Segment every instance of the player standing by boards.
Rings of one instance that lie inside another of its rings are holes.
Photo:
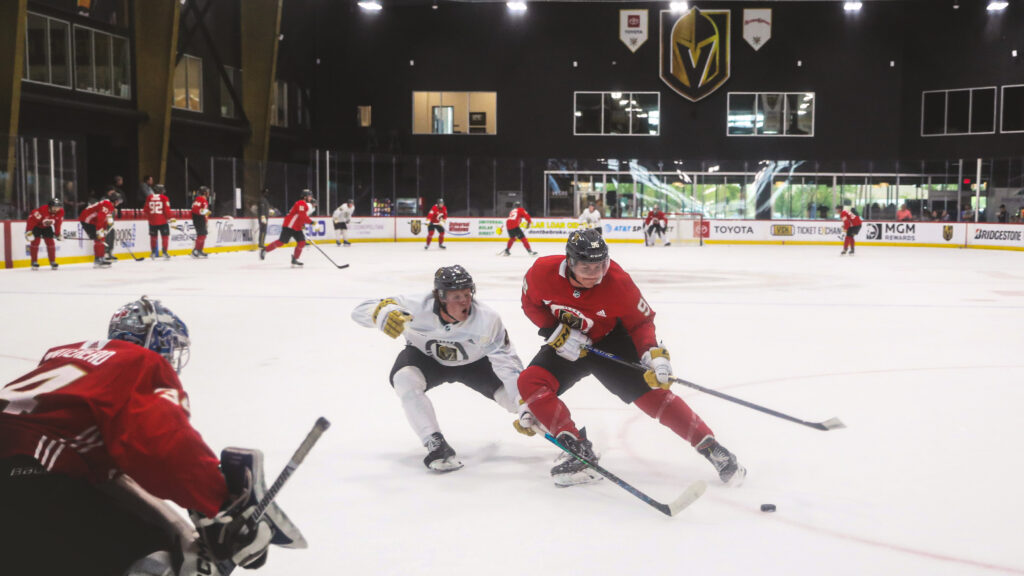
[[[208,219],[211,213],[209,206],[209,199],[210,189],[206,186],[200,186],[191,207],[191,213],[196,235],[193,252],[192,250],[191,254],[193,258],[207,258],[208,254],[204,252],[205,241],[208,234]]]
[[[59,198],[52,198],[46,205],[36,209],[31,212],[26,222],[26,240],[29,244],[31,270],[39,270],[38,258],[39,244],[41,239],[45,241],[51,269],[58,270],[58,264],[56,258],[56,251],[55,240],[60,241],[61,228],[64,216],[63,203]]]
[[[148,221],[149,229],[151,255],[152,259],[156,259],[160,256],[157,246],[157,236],[162,234],[162,251],[164,259],[171,259],[168,251],[169,241],[169,227],[168,218],[171,209],[168,197],[164,194],[166,188],[161,184],[156,184],[153,189],[153,193],[147,197],[142,210]]]
[[[353,320],[364,327],[376,327],[392,338],[405,337],[406,345],[395,361],[390,373],[391,385],[400,399],[408,422],[429,453],[423,463],[430,469],[441,473],[456,470],[464,466],[441,432],[433,405],[425,393],[445,382],[459,382],[490,399],[512,413],[518,413],[517,379],[523,366],[496,311],[474,299],[475,284],[471,276],[461,265],[441,267],[434,273],[434,291],[424,294],[368,300],[358,305],[352,312]]]
[[[119,197],[111,185],[102,199],[88,205],[80,214],[79,221],[88,237],[94,241],[94,267],[101,268],[107,268],[111,266],[112,257],[108,258],[105,253],[107,248],[105,241],[109,235],[113,239],[114,229],[114,212],[119,201]]]
[[[187,326],[161,302],[144,297],[118,308],[109,322],[107,339],[86,341],[50,348],[34,370],[0,388],[0,504],[10,528],[0,542],[5,574],[95,575],[146,574],[218,574],[207,553],[252,569],[263,565],[270,542],[303,548],[306,541],[277,506],[255,525],[231,521],[254,513],[257,493],[264,489],[260,451],[227,449],[219,460],[189,422],[189,400],[177,376],[189,357],[190,344]],[[164,502],[165,498],[191,511],[192,526]]]
[[[425,249],[429,248],[434,232],[438,231],[438,247],[442,249],[447,249],[444,245],[445,230],[445,226],[448,216],[447,208],[444,205],[444,199],[438,199],[427,215],[428,227]]]
[[[855,237],[859,232],[862,226],[862,221],[854,208],[846,209],[841,205],[837,205],[835,209],[841,219],[845,233],[842,255],[846,255],[848,250],[851,256],[854,255],[855,247]]]
[[[527,251],[531,255],[537,255],[538,253],[532,250],[522,228],[527,228],[532,224],[532,220],[530,216],[524,208],[522,208],[521,203],[517,201],[515,204],[506,221],[506,228],[509,238],[506,248],[503,253],[506,256],[510,256],[510,250],[517,238],[521,241]]]
[[[336,235],[336,244],[341,245],[343,239],[345,247],[351,245],[347,238],[348,232],[348,225],[351,220],[352,215],[354,211],[354,202],[351,198],[347,203],[341,203],[333,213],[332,218]]]
[[[712,431],[684,401],[669,390],[672,368],[667,350],[659,344],[655,332],[654,313],[628,274],[615,262],[610,260],[607,245],[596,229],[571,232],[566,248],[566,256],[547,256],[537,260],[523,278],[522,309],[547,340],[530,364],[520,375],[517,385],[525,407],[539,423],[569,449],[595,463],[598,459],[583,429],[577,427],[567,407],[559,397],[585,376],[592,375],[608,390],[627,403],[632,403],[687,441],[712,463],[724,483],[741,483],[746,473],[734,455],[718,443]],[[601,479],[595,470],[564,453],[550,471],[556,484],[564,487]],[[631,362],[640,362],[648,370],[643,373],[595,355],[587,355],[586,347],[592,344]]]
[[[597,210],[594,202],[590,202],[587,207],[580,216],[579,220],[582,229],[597,229],[599,234],[602,231],[600,223],[601,215]]]
[[[266,254],[288,243],[291,239],[295,239],[296,246],[291,259],[292,267],[302,267],[303,263],[298,260],[306,243],[303,230],[305,225],[313,223],[310,217],[314,210],[312,202],[313,195],[310,189],[303,189],[300,200],[296,201],[291,210],[286,216],[282,225],[280,238],[269,245],[260,249],[260,260],[265,259]]]
[[[665,235],[667,228],[667,218],[664,212],[658,209],[651,209],[644,222],[645,238],[645,246],[654,246],[654,239],[656,235],[661,237],[664,246],[669,246],[670,243]]]

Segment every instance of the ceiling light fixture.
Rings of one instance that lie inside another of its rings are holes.
[[[682,12],[688,10],[689,6],[688,7],[688,2],[684,1],[674,1],[670,3],[670,10],[674,12]]]
[[[382,10],[382,5],[376,0],[364,0],[359,2],[358,1],[358,6],[364,10],[373,11],[378,11]]]
[[[1008,7],[1008,2],[1004,0],[990,0],[987,6],[987,11],[1001,11]]]
[[[858,1],[848,1],[844,3],[844,11],[851,12],[855,11],[859,11],[862,7],[862,2]]]
[[[525,1],[507,1],[507,6],[510,11],[517,12],[525,12],[527,9],[527,5]]]

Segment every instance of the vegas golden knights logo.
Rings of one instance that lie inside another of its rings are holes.
[[[436,351],[437,359],[445,361],[454,361],[458,360],[458,351],[457,349],[441,345],[439,345]]]
[[[660,77],[670,87],[685,98],[695,102],[715,91],[729,78],[731,61],[730,54],[731,37],[730,32],[731,23],[730,10],[701,10],[693,8],[677,18],[678,13],[670,11],[660,11]]]
[[[951,240],[953,236],[953,225],[943,225],[942,232],[943,239],[947,241]]]
[[[582,321],[580,317],[567,310],[562,310],[559,314],[558,319],[559,323],[567,325],[571,328],[580,329],[582,328]]]
[[[418,219],[413,219],[415,220],[410,220],[410,230],[413,235],[417,235],[420,234],[422,227],[422,221]]]

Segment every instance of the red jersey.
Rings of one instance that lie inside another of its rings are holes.
[[[100,340],[50,348],[36,369],[0,389],[0,459],[20,455],[34,456],[46,470],[101,483],[124,471],[151,494],[214,517],[227,497],[227,487],[217,458],[189,422],[188,398],[170,364],[159,354],[132,343],[116,340]]]
[[[861,226],[862,222],[861,218],[857,215],[847,210],[843,209],[840,214],[840,217],[842,220],[844,230],[848,229],[853,226]]]
[[[160,226],[168,223],[168,215],[171,211],[169,200],[164,194],[154,193],[146,198],[143,210],[148,219],[148,223],[152,226]]]
[[[101,229],[113,223],[115,207],[109,199],[104,199],[89,205],[80,214],[79,221],[83,224],[89,224],[94,225],[97,229]]]
[[[30,213],[26,223],[26,230],[31,231],[38,227],[52,227],[56,235],[60,236],[62,222],[64,217],[64,210],[61,208],[57,210],[56,214],[51,214],[48,204],[34,210]]]
[[[601,283],[590,289],[574,288],[567,277],[567,259],[563,255],[539,257],[524,277],[522,300],[523,310],[533,323],[542,328],[552,328],[560,322],[578,329],[589,336],[596,345],[612,330],[620,319],[632,339],[639,355],[658,345],[653,320],[655,315],[628,274],[614,261],[609,261],[609,268]]]
[[[191,213],[194,216],[204,216],[210,215],[208,199],[204,196],[196,196],[192,204]]]
[[[285,218],[283,226],[299,232],[307,224],[311,224],[312,220],[309,216],[312,210],[311,206],[304,200],[297,200]]]
[[[443,206],[434,205],[431,209],[427,216],[427,218],[430,224],[442,224],[444,220],[446,220],[448,216],[447,208]]]
[[[532,219],[525,209],[521,207],[516,207],[511,211],[507,220],[506,221],[506,229],[508,230],[520,227],[520,223],[524,220],[529,223],[532,223]]]
[[[658,222],[663,226],[667,226],[667,218],[664,212],[657,210],[651,210],[648,214],[644,222],[644,227],[646,228],[652,225],[653,223]]]

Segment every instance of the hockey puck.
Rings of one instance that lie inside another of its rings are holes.
[[[762,512],[772,512],[776,511],[776,507],[774,504],[766,503],[767,504],[762,504],[760,508]]]

